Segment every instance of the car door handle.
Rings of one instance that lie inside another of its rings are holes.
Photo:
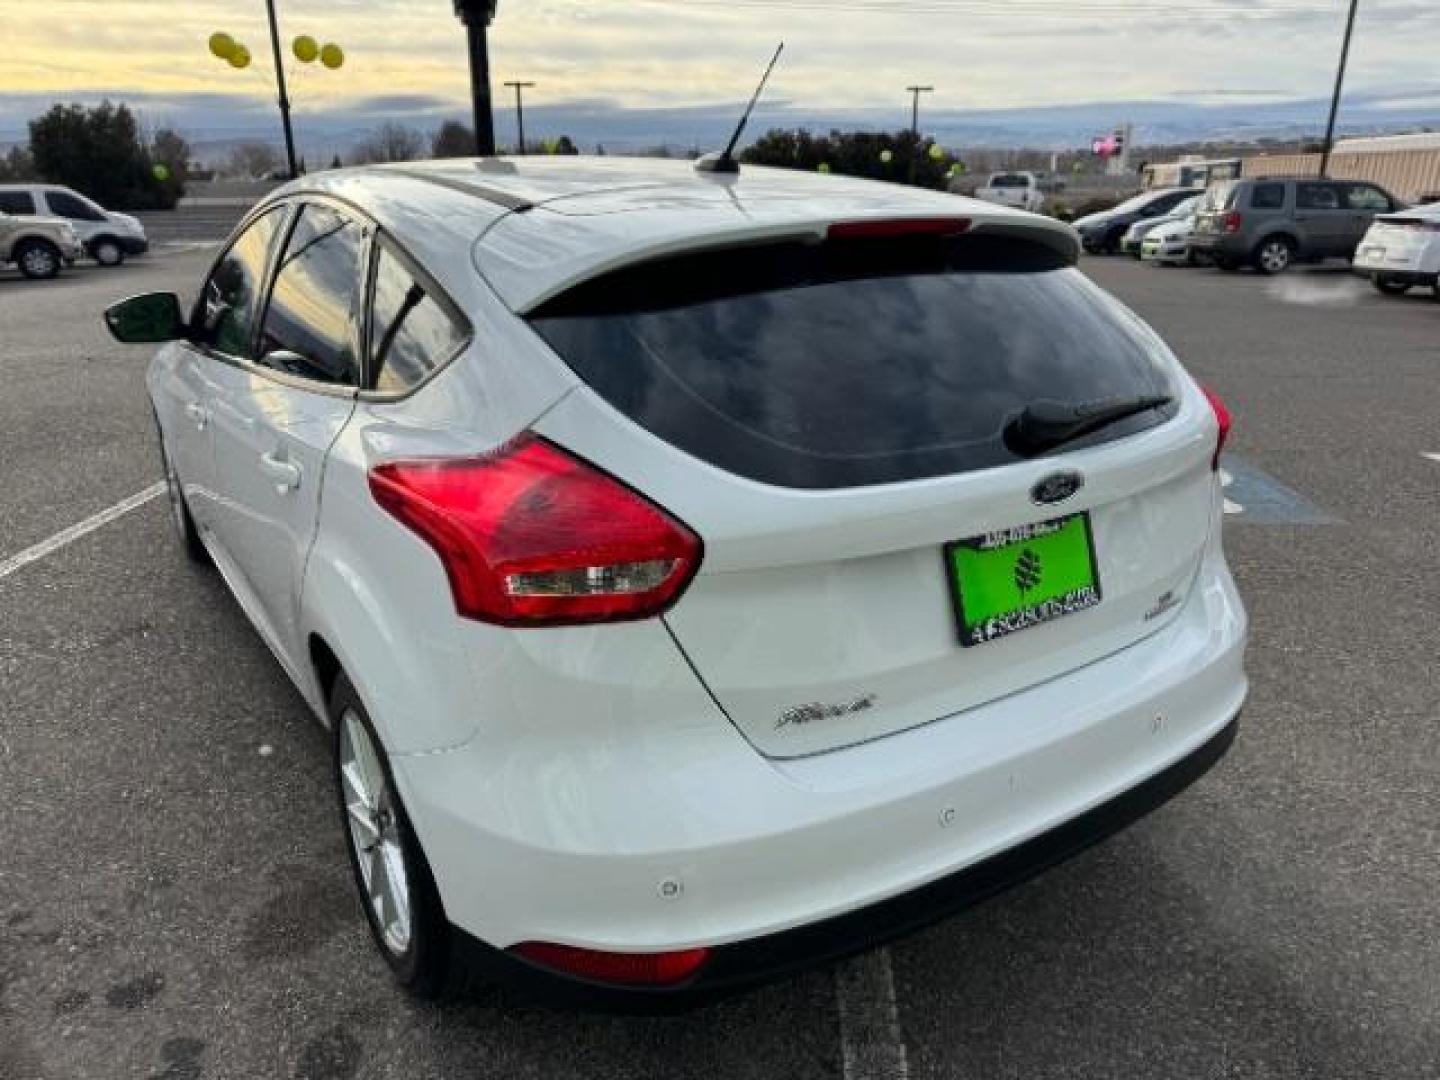
[[[198,429],[203,430],[207,425],[209,418],[208,410],[201,404],[197,402],[190,402],[185,405],[185,411],[187,415],[195,424]]]
[[[262,473],[275,484],[281,493],[299,488],[303,472],[298,464],[278,457],[273,452],[260,455],[260,468]]]

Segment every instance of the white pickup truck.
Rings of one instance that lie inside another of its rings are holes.
[[[1044,205],[1045,197],[1039,178],[1032,172],[1015,171],[992,173],[986,185],[975,191],[975,197],[988,202],[1038,213]]]

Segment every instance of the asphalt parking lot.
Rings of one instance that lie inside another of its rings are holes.
[[[1426,295],[1386,300],[1342,271],[1300,272],[1279,281],[1090,259],[1085,269],[1148,318],[1235,413],[1226,545],[1252,617],[1251,698],[1232,754],[1193,789],[1132,829],[1003,897],[840,969],[824,969],[684,1017],[654,1020],[578,1016],[522,1005],[491,992],[442,1007],[413,1003],[392,988],[353,898],[329,783],[326,739],[214,574],[189,567],[172,539],[163,499],[153,499],[53,551],[46,540],[156,483],[160,475],[142,376],[147,354],[110,343],[98,317],[105,303],[132,292],[196,286],[207,254],[178,247],[110,272],[87,266],[47,284],[0,273],[0,794],[0,1076],[8,1080],[141,1077],[883,1077],[1432,1078],[1440,1074],[1440,706],[1440,577],[1435,573],[1440,490],[1440,410],[1440,306]]]

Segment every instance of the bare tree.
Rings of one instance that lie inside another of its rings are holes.
[[[268,143],[259,142],[247,142],[236,145],[230,152],[227,161],[227,173],[248,178],[267,178],[282,168],[280,153]]]
[[[352,157],[359,163],[377,163],[409,161],[422,157],[426,148],[425,140],[419,132],[404,125],[392,121],[385,123],[357,146]]]
[[[448,119],[434,134],[431,141],[431,155],[435,158],[453,158],[474,156],[476,152],[476,143],[474,134],[471,128],[460,122]]]

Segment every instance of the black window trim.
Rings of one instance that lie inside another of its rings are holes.
[[[364,333],[365,347],[362,368],[362,387],[357,396],[360,401],[382,403],[403,401],[425,387],[474,344],[475,334],[473,324],[460,307],[406,249],[386,230],[377,228],[375,237],[370,246],[370,260],[365,283]],[[382,391],[370,389],[379,373],[374,369],[370,346],[373,339],[374,289],[382,250],[390,254],[441,307],[462,332],[458,344],[421,379],[400,391]]]
[[[252,354],[257,347],[275,278],[279,271],[279,259],[306,203],[325,203],[355,219],[366,231],[367,245],[361,260],[363,267],[362,323],[360,333],[362,387],[348,387],[321,383],[261,365],[247,357],[236,357],[191,339],[190,345],[208,357],[283,385],[327,396],[376,403],[402,402],[425,387],[471,346],[475,339],[473,324],[460,307],[392,234],[380,227],[370,215],[348,199],[322,192],[299,192],[273,198],[254,207],[233,231],[227,243],[209,267],[203,281],[207,283],[241,237],[257,220],[279,207],[284,213],[262,271],[258,313],[247,348]],[[370,338],[373,315],[373,290],[381,241],[462,327],[465,333],[459,346],[421,380],[402,392],[385,392],[363,389],[371,381]],[[192,308],[190,323],[192,334],[199,323],[204,297],[204,285]]]

